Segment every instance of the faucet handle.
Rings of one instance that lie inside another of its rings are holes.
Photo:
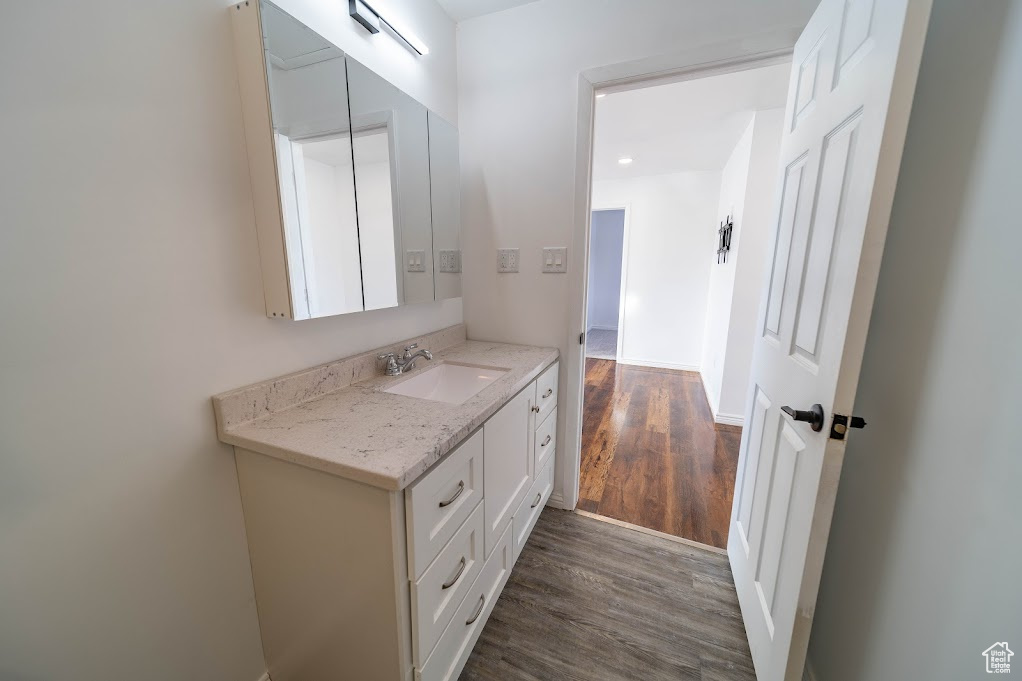
[[[380,360],[384,360],[393,359],[396,357],[395,353],[391,352],[392,353],[387,353],[378,355],[378,359]]]
[[[417,343],[414,343],[404,348],[406,349],[404,349],[405,352],[409,352],[419,347]]]

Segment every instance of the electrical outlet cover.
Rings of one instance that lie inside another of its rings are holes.
[[[545,247],[543,250],[542,273],[567,273],[567,247]]]
[[[505,249],[498,249],[497,268],[498,273],[515,273],[519,272],[519,248],[507,248]]]

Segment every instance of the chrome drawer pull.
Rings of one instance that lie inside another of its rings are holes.
[[[545,439],[541,444],[540,446],[543,447],[547,446],[551,441],[552,437],[552,436],[548,434]]]
[[[542,496],[542,492],[538,493],[535,501],[531,506],[531,508],[536,508],[539,504]]]
[[[461,557],[460,566],[456,574],[447,582],[441,585],[443,590],[448,589],[454,585],[460,578],[465,569],[466,565],[466,561],[465,557]]]
[[[548,390],[541,396],[545,399],[549,397],[553,394],[553,390],[552,388],[548,388]]]
[[[485,593],[480,598],[480,603],[475,613],[470,619],[465,622],[466,626],[473,624],[480,616],[485,604]]]
[[[463,479],[462,481],[459,481],[458,489],[448,500],[439,502],[439,508],[444,508],[450,505],[461,495],[464,490],[465,486]]]

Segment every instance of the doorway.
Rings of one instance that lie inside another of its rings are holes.
[[[768,238],[790,64],[782,62],[675,83],[660,83],[596,94],[587,264],[586,329],[578,510],[719,549],[726,547],[742,430],[754,330],[770,246]]]
[[[606,360],[618,360],[620,346],[619,342],[622,313],[622,292],[625,236],[627,217],[627,207],[596,210],[592,213],[589,255],[587,313],[587,327],[585,343],[585,357]]]

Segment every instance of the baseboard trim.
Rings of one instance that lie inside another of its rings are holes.
[[[595,330],[618,331],[618,327],[607,326],[601,325],[594,325],[589,327],[589,331]]]
[[[699,372],[699,367],[695,365],[679,364],[652,361],[646,360],[626,358],[621,357],[616,361],[621,364],[657,368],[695,372]]]
[[[744,416],[722,414],[718,413],[714,418],[715,423],[723,425],[728,425],[742,427],[744,424]]]
[[[573,510],[566,507],[563,497],[560,493],[552,493],[549,498],[546,505],[563,510]]]
[[[644,527],[612,518],[581,510],[575,508],[574,513],[592,519],[660,538],[680,544],[722,555],[727,555],[727,551],[723,549]]]

